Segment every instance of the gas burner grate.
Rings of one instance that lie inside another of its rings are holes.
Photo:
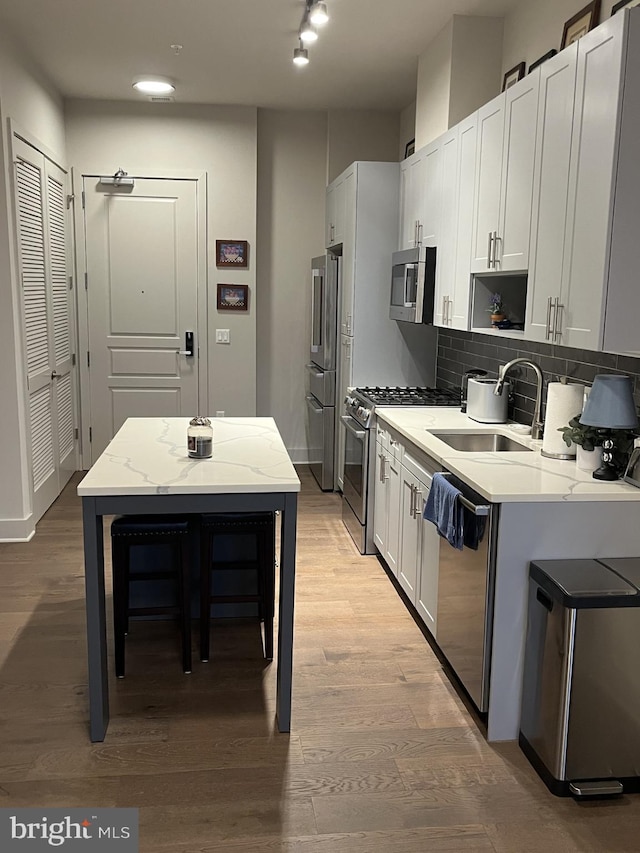
[[[460,406],[460,393],[451,389],[446,389],[426,387],[376,387],[356,388],[358,394],[375,405],[380,406],[401,406],[405,405],[426,406]]]

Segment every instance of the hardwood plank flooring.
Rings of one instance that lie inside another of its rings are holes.
[[[30,544],[0,544],[0,806],[132,806],[140,808],[142,853],[422,853],[426,851],[549,853],[639,850],[640,796],[584,804],[551,796],[515,744],[488,744],[478,723],[452,686],[376,557],[359,555],[341,524],[339,497],[321,493],[304,467],[299,508],[292,730],[288,737],[275,728],[275,667],[264,664],[257,623],[217,622],[212,631],[212,659],[206,666],[197,662],[197,632],[194,625],[194,673],[181,674],[176,626],[165,622],[137,623],[127,642],[127,678],[110,680],[112,719],[105,743],[88,742],[83,562],[80,504],[75,494],[78,474],[40,523]]]

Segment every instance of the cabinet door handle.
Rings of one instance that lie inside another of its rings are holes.
[[[498,263],[497,254],[497,247],[499,239],[500,239],[497,234],[497,231],[493,231],[493,249],[492,268],[495,269]]]
[[[563,313],[565,306],[559,302],[559,297],[556,297],[555,302],[555,311],[553,335],[553,341],[555,342],[559,341],[562,336],[562,323]]]
[[[443,325],[446,325],[447,317],[447,297],[443,295],[442,302],[442,321]]]
[[[410,517],[414,517],[415,503],[415,488],[414,484],[410,484],[411,496],[409,512]]]
[[[492,267],[492,249],[494,236],[494,232],[489,232],[488,239],[487,262],[488,269]]]
[[[419,220],[417,224],[418,225],[418,229],[417,236],[418,240],[417,244],[419,247],[422,243],[422,239],[423,227],[422,223]]]
[[[414,519],[418,519],[420,515],[420,505],[422,497],[422,491],[416,488],[415,490],[414,513]]]
[[[545,339],[548,340],[550,339],[552,334],[551,327],[551,317],[553,301],[553,297],[549,296],[547,302],[547,315],[546,322]]]
[[[451,325],[452,320],[451,316],[452,302],[451,298],[447,297],[447,308],[446,317],[447,325]]]

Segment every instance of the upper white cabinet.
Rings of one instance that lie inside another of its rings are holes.
[[[562,288],[562,277],[568,202],[568,192],[578,47],[580,42],[574,44],[541,65],[537,129],[529,271],[525,336],[531,340],[559,342],[559,338],[554,337],[553,320],[559,302],[563,301]]]
[[[537,147],[533,226],[531,248],[533,260],[529,288],[525,337],[580,348],[637,354],[640,350],[636,319],[640,310],[640,292],[634,283],[640,261],[637,223],[640,219],[640,172],[637,165],[637,141],[640,128],[640,13],[634,9],[614,16],[541,67],[542,79]]]
[[[442,167],[441,160],[441,137],[418,151],[401,164],[399,249],[413,248],[420,245],[427,246],[437,246],[440,219]]]
[[[442,173],[441,208],[441,222],[436,269],[436,285],[434,323],[439,326],[464,330],[469,329],[470,266],[473,226],[476,166],[477,128],[478,114],[474,113],[443,136],[441,144]]]
[[[327,187],[325,212],[326,216],[325,244],[326,248],[342,244],[345,237],[345,227],[348,220],[348,211],[347,207],[349,194],[352,190],[354,178],[354,170],[350,167],[337,178]]]
[[[476,179],[471,265],[471,272],[527,270],[529,261],[529,246],[539,74],[537,70],[517,83],[478,111]]]

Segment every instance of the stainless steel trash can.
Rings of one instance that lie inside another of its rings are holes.
[[[549,560],[532,562],[530,566],[528,616],[519,743],[522,749],[552,793],[561,796],[610,795],[640,790],[640,563],[639,559]]]

